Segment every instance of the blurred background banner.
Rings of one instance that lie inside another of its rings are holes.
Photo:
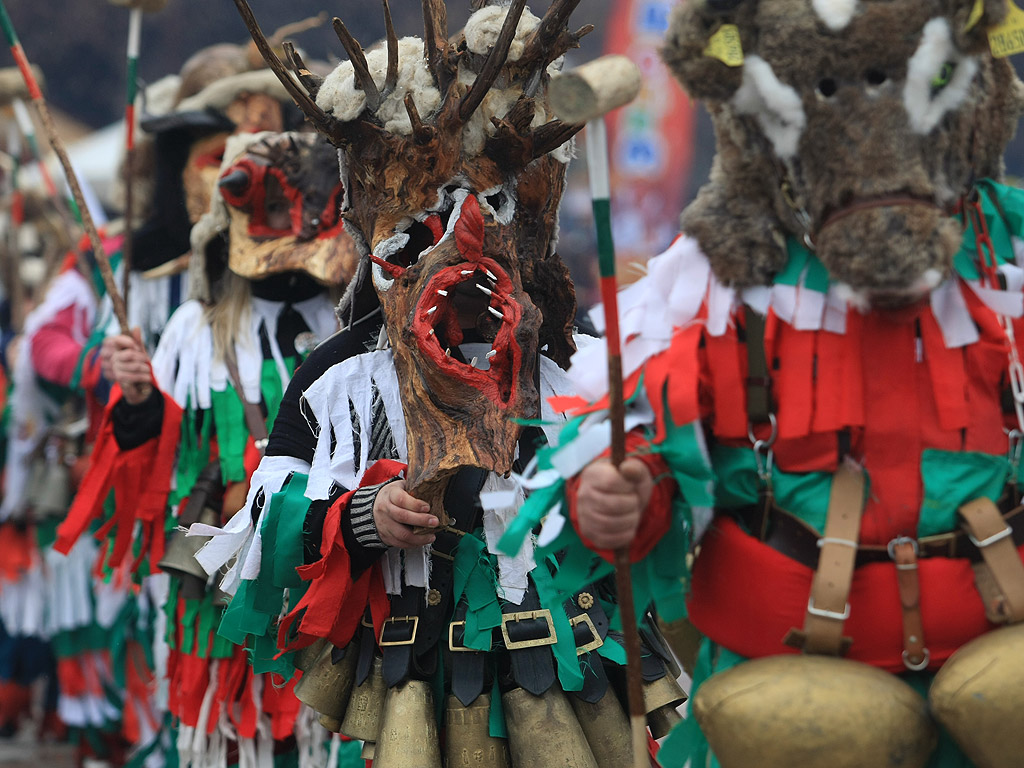
[[[644,86],[638,98],[630,105],[614,113],[609,121],[613,224],[618,259],[626,261],[643,260],[667,247],[677,232],[679,213],[684,205],[693,158],[696,108],[662,64],[659,53],[674,0],[615,0],[606,27],[605,52],[626,55],[638,65],[644,76]]]

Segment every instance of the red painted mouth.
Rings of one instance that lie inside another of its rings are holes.
[[[522,319],[522,307],[513,297],[514,286],[508,274],[491,259],[482,257],[472,262],[467,261],[441,270],[428,283],[414,311],[412,331],[424,355],[445,375],[456,379],[477,389],[503,409],[511,406],[517,387],[522,355],[514,334]],[[466,336],[463,329],[475,315],[477,319],[474,324],[491,347],[487,352],[468,361],[463,360],[458,348]]]

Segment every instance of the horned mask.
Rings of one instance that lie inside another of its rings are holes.
[[[346,193],[345,225],[369,263],[402,391],[403,408],[409,429],[409,485],[426,498],[435,498],[449,476],[461,466],[475,466],[506,473],[511,470],[521,420],[539,416],[537,381],[539,350],[565,366],[573,349],[570,330],[576,306],[568,272],[554,252],[557,218],[572,136],[581,128],[552,118],[545,99],[550,67],[590,29],[570,33],[565,24],[578,0],[556,0],[541,20],[525,9],[525,0],[479,7],[459,34],[448,39],[446,7],[441,0],[423,0],[424,37],[396,37],[387,0],[383,0],[387,40],[365,54],[339,18],[333,25],[350,58],[324,79],[312,76],[292,49],[285,49],[302,87],[273,62],[312,123],[342,151]],[[251,30],[257,29],[245,2],[236,0]],[[459,349],[474,340],[474,355]]]
[[[683,215],[683,228],[698,239],[721,281],[742,287],[768,283],[786,264],[786,239],[804,240],[838,282],[850,287],[849,296],[865,304],[898,305],[921,297],[950,273],[962,230],[954,214],[976,178],[1001,176],[1001,154],[1012,136],[1022,103],[1020,84],[1006,60],[994,60],[988,52],[985,30],[1005,16],[1004,0],[838,0],[694,0],[676,7],[663,56],[692,96],[705,99],[714,122],[718,149],[710,181]],[[742,60],[725,63],[728,56],[714,56],[715,42],[730,33],[742,49]]]
[[[337,151],[316,133],[268,133],[240,134],[228,138],[210,210],[192,230],[193,253],[201,255],[192,266],[192,295],[211,300],[209,285],[224,268],[248,280],[259,280],[287,272],[304,272],[325,286],[340,287],[347,283],[354,273],[357,258],[353,241],[345,234],[339,211],[344,191],[337,174]],[[227,240],[226,262],[209,246]]]

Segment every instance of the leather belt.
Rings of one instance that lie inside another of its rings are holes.
[[[763,543],[811,569],[816,568],[818,562],[820,533],[798,518],[775,506],[752,505],[747,507],[725,511],[744,525],[755,535],[764,530]],[[917,539],[918,549],[917,557],[921,559],[932,557],[965,558],[973,562],[982,562],[982,552],[961,529],[954,532]],[[1024,544],[1024,505],[1003,510],[1002,519],[1013,531],[1008,537],[1017,548]],[[870,563],[891,562],[888,545],[862,545],[858,546],[855,564],[859,567]],[[1003,501],[1003,506],[1008,507],[1008,503]]]

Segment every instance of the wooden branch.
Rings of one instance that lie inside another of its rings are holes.
[[[534,158],[540,157],[557,148],[570,139],[583,128],[583,124],[570,124],[557,120],[553,120],[537,128],[534,134],[534,141],[533,154]]]
[[[233,0],[253,40],[268,66],[278,78],[300,109],[320,132],[332,139],[335,135],[338,121],[319,108],[307,92],[296,83],[265,37],[253,13],[246,0]]]
[[[285,41],[283,45],[284,52],[290,66],[302,85],[307,91],[311,98],[315,100],[318,94],[324,78],[314,73],[306,66],[299,53],[295,50],[294,46],[291,42]]]
[[[581,0],[554,0],[535,31],[530,36],[525,42],[524,53],[519,62],[543,61],[544,66],[557,58],[561,53],[553,54],[553,44],[565,30],[569,17],[579,4]]]
[[[375,112],[381,103],[381,95],[369,71],[363,49],[349,31],[340,18],[336,17],[333,20],[333,26],[336,33],[347,53],[353,66],[355,76],[360,86],[366,95],[367,106],[371,112]]]
[[[448,41],[447,11],[444,0],[422,0],[422,4],[424,23],[424,36],[425,56],[435,83],[443,94],[447,92],[450,76],[447,63]]]
[[[459,116],[463,122],[467,121],[483,100],[491,88],[505,63],[520,20],[525,9],[526,0],[513,0],[509,8],[499,35],[473,85],[460,105]]]
[[[410,119],[415,140],[420,143],[425,143],[431,140],[435,136],[435,132],[434,128],[423,123],[415,105],[413,94],[409,93],[404,100],[405,107]]]
[[[388,59],[387,72],[384,87],[384,96],[392,93],[397,85],[399,61],[398,42],[388,0],[382,0],[385,19]]]
[[[525,133],[529,128],[533,120],[536,110],[536,103],[534,99],[525,95],[520,97],[512,108],[507,114],[505,119],[520,133]]]

